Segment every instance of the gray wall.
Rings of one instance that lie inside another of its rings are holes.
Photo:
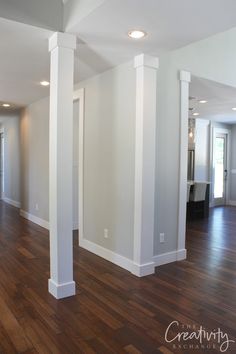
[[[25,211],[42,219],[48,221],[49,207],[49,152],[49,99],[47,98],[32,104],[22,111],[21,119],[20,123],[21,141],[21,208]]]
[[[20,203],[20,145],[19,122],[19,112],[9,114],[1,114],[0,119],[0,124],[4,131],[4,197],[9,199],[15,202]]]
[[[85,151],[84,174],[84,228],[85,238],[127,257],[133,259],[133,234],[134,212],[134,156],[135,134],[135,72],[132,61],[115,68],[82,83],[78,87],[85,87]],[[109,239],[104,239],[104,229],[109,229]]]
[[[85,114],[84,137],[85,141],[84,154],[84,228],[85,238],[127,257],[132,258],[133,254],[134,170],[135,109],[135,72],[132,61],[117,67],[82,83],[75,88],[85,87]],[[22,180],[22,209],[44,220],[48,220],[48,192],[49,159],[48,155],[49,143],[49,100],[46,98],[27,107],[22,114],[21,120]],[[75,104],[74,109],[75,114],[74,119],[75,128],[74,133],[74,217],[76,216],[78,205],[77,192],[78,182],[76,185],[78,161],[78,143],[75,132],[78,125],[78,108]],[[109,239],[104,238],[104,228],[109,229]],[[34,207],[38,204],[39,210]]]

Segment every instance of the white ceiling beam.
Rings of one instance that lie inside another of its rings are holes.
[[[91,13],[103,4],[103,3],[108,0],[65,0],[64,3],[64,18],[63,23],[64,31],[69,31],[73,30],[74,27]]]

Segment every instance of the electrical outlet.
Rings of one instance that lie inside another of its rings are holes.
[[[108,229],[104,229],[104,238],[107,239],[109,238],[109,233]]]
[[[38,211],[39,211],[39,206],[36,202],[35,206],[35,210]]]
[[[164,233],[160,233],[160,243],[164,243],[165,241],[165,234]]]

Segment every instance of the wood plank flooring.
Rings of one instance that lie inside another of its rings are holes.
[[[78,354],[83,353],[116,353],[144,354],[161,353],[165,354],[176,353],[213,353],[220,352],[219,346],[212,340],[208,343],[209,347],[200,347],[198,340],[165,342],[165,332],[171,321],[179,321],[181,328],[171,327],[168,338],[172,339],[179,332],[196,330],[201,325],[209,331],[219,328],[228,334],[231,341],[236,339],[236,208],[218,208],[211,212],[209,220],[191,222],[187,228],[187,241],[188,257],[186,261],[178,262],[158,268],[155,275],[140,279],[120,268],[78,247],[76,233],[74,241],[74,272],[77,285],[77,296],[58,301],[48,293],[47,284],[49,276],[49,247],[48,232],[36,225],[20,217],[16,208],[0,202],[0,354],[23,353],[27,354],[44,353]],[[227,353],[236,353],[236,343],[231,343]]]

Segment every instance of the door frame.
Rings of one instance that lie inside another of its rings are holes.
[[[5,145],[4,140],[3,141],[3,155],[1,151],[0,151],[2,158],[3,156],[2,167],[2,179],[0,183],[1,183],[0,189],[1,187],[0,194],[0,200],[4,200],[4,196],[5,182]],[[4,139],[5,139],[4,132],[4,128],[0,128],[0,134],[3,134],[3,139]],[[0,143],[1,145],[1,140]],[[1,164],[1,160],[0,162]]]
[[[75,91],[74,90],[73,98],[73,102],[78,101],[79,101],[79,125],[78,131],[78,151],[79,160],[78,167],[78,194],[79,224],[79,241],[78,239],[79,245],[84,236],[84,216],[83,218],[84,212],[84,127],[85,111],[84,106],[85,108],[85,90],[86,89],[82,88]]]
[[[230,200],[229,196],[230,188],[230,173],[231,169],[230,166],[231,148],[230,150],[231,144],[231,131],[232,130],[215,126],[213,122],[212,126],[211,141],[211,152],[212,150],[210,162],[211,176],[211,206],[213,207],[217,206],[214,201],[214,143],[216,134],[223,134],[227,135],[227,164],[228,176],[225,188],[225,205],[228,205]]]

